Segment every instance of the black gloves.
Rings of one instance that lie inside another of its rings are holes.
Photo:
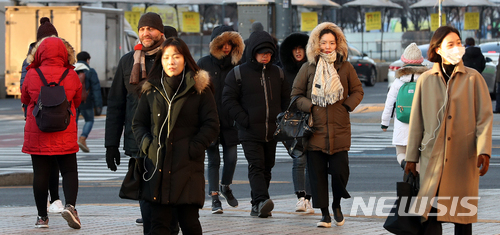
[[[106,161],[108,168],[112,171],[116,171],[117,169],[117,165],[120,165],[120,153],[118,149],[118,147],[107,147],[106,150]]]

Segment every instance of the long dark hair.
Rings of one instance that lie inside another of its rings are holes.
[[[184,56],[185,65],[184,68],[187,71],[192,71],[196,74],[200,69],[200,68],[192,57],[188,47],[186,43],[182,39],[175,37],[169,37],[162,43],[161,48],[156,54],[156,57],[152,68],[148,76],[148,80],[155,81],[155,80],[159,81],[164,73],[162,63],[162,56],[166,49],[170,46],[174,46],[180,54]]]
[[[436,30],[431,39],[429,46],[428,53],[427,51],[428,60],[432,62],[436,62],[441,63],[442,59],[440,55],[436,53],[436,49],[440,47],[443,40],[449,33],[456,33],[460,39],[461,39],[459,31],[455,28],[450,26],[441,26]]]

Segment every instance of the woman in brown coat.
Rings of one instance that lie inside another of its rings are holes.
[[[305,141],[308,156],[307,164],[311,185],[313,204],[313,208],[321,208],[322,218],[317,227],[331,227],[331,218],[329,212],[328,174],[332,175],[333,202],[332,206],[335,223],[339,227],[345,222],[340,206],[341,198],[351,198],[346,189],[349,175],[348,153],[351,143],[351,136],[349,112],[355,109],[362,99],[364,93],[356,72],[352,65],[347,61],[348,55],[348,46],[344,35],[338,26],[328,21],[317,26],[311,33],[306,50],[308,62],[301,67],[294,81],[291,97],[298,96],[297,105],[300,110],[312,113],[315,131],[313,135]]]
[[[459,31],[449,26],[442,26],[436,30],[431,40],[428,53],[429,60],[435,63],[432,69],[422,74],[417,82],[410,119],[409,134],[406,159],[407,163],[405,171],[417,174],[415,168],[416,162],[420,162],[420,179],[421,185],[417,202],[412,205],[413,212],[421,213],[424,227],[424,234],[442,234],[441,222],[450,222],[455,223],[455,234],[472,234],[472,223],[477,222],[477,212],[479,177],[487,172],[491,155],[493,114],[488,88],[482,76],[475,70],[464,66],[461,59],[465,50],[462,46]],[[437,203],[438,214],[427,214],[437,211],[435,207],[431,202],[434,197],[439,197]]]

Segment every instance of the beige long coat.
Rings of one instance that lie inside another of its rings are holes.
[[[464,224],[477,222],[477,213],[470,213],[473,205],[477,208],[478,200],[469,200],[465,203],[461,203],[462,197],[477,197],[479,184],[479,169],[477,165],[477,155],[484,154],[491,156],[492,136],[492,123],[493,119],[492,106],[488,88],[483,78],[476,70],[466,67],[460,62],[456,67],[447,84],[444,79],[439,64],[435,63],[432,69],[422,74],[417,82],[410,120],[410,130],[406,156],[406,161],[415,162],[420,162],[420,184],[419,199],[431,198],[435,196],[452,198],[445,200],[441,200],[437,202],[447,209],[445,215],[438,215],[438,221],[458,223]],[[431,204],[427,201],[423,217],[423,221],[427,220],[427,215],[431,208]],[[419,211],[420,205],[425,200],[419,200],[411,206]],[[456,211],[452,205],[454,196],[459,196]],[[464,217],[463,213],[472,214]]]

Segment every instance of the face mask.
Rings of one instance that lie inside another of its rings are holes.
[[[438,54],[442,56],[443,59],[449,62],[453,65],[455,65],[460,62],[460,61],[465,53],[465,48],[463,47],[454,47],[450,49],[440,50]]]

